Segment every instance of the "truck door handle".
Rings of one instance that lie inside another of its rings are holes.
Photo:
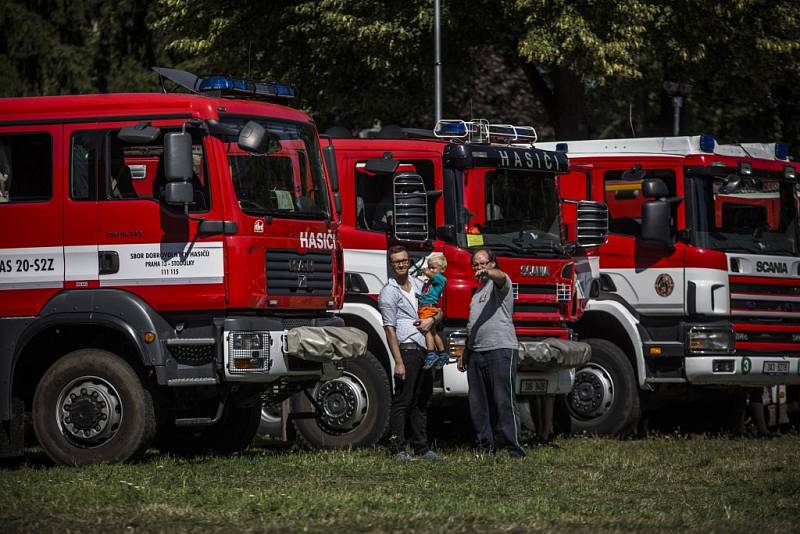
[[[98,251],[99,261],[99,275],[118,273],[119,269],[119,256],[117,251]]]

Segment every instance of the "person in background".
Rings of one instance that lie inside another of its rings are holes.
[[[479,451],[495,452],[493,410],[496,417],[506,450],[512,458],[522,458],[525,454],[520,442],[521,424],[514,393],[518,362],[518,343],[512,321],[513,307],[512,283],[507,274],[500,270],[494,252],[486,247],[475,250],[472,257],[472,266],[479,285],[471,300],[468,326],[467,350],[458,363],[460,370],[467,372],[469,390],[468,397],[471,416],[476,434]]]
[[[436,320],[441,318],[441,312],[434,318],[419,319],[417,295],[422,289],[422,283],[409,275],[410,261],[408,252],[403,246],[395,246],[387,250],[393,275],[381,291],[379,298],[379,306],[388,343],[394,362],[394,389],[390,414],[390,443],[395,459],[402,461],[414,459],[406,449],[406,434],[410,439],[415,454],[422,459],[439,460],[439,455],[430,448],[427,438],[427,408],[433,393],[433,381],[432,372],[423,368],[425,361],[425,333],[431,330]]]
[[[440,312],[439,301],[447,281],[444,273],[447,267],[447,261],[443,253],[431,253],[427,260],[427,268],[422,271],[427,279],[418,298],[419,308],[418,306],[419,319],[425,319],[436,316]],[[427,355],[425,360],[424,369],[429,369],[433,367],[440,369],[447,363],[448,357],[441,337],[433,326],[425,335]]]

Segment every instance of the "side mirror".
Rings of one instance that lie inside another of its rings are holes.
[[[640,181],[644,179],[647,173],[646,170],[642,169],[641,164],[635,164],[632,168],[622,172],[621,176],[621,180],[626,181]]]
[[[331,183],[331,187],[334,193],[339,192],[339,180],[334,147],[331,145],[323,148],[323,154],[329,178]]]
[[[192,184],[189,182],[180,181],[178,182],[169,182],[165,185],[164,194],[164,200],[168,205],[175,206],[184,206],[192,203],[194,192]]]
[[[608,207],[605,202],[587,201],[577,201],[576,232],[576,242],[578,246],[587,248],[600,246],[606,243],[609,228]]]
[[[189,181],[193,175],[192,138],[190,134],[185,132],[169,132],[164,137],[164,158],[165,176],[168,181]]]
[[[269,133],[262,125],[254,121],[248,121],[239,133],[237,144],[241,149],[251,153],[262,154],[274,153],[280,151],[281,147],[279,139],[274,135]]]
[[[641,233],[642,239],[657,242],[666,247],[672,247],[672,241],[670,231],[670,202],[663,200],[654,200],[642,203],[641,214]]]
[[[428,239],[427,196],[423,179],[420,175],[412,173],[400,173],[394,179],[394,195],[393,228],[394,237],[399,241],[418,243],[425,243]]]
[[[400,162],[389,157],[384,157],[382,158],[370,158],[366,163],[365,170],[373,174],[393,174],[396,170]]]
[[[141,123],[135,126],[130,126],[122,128],[117,135],[118,139],[127,144],[140,145],[150,144],[157,140],[161,133],[160,128],[154,127],[147,123]]]
[[[338,215],[341,215],[342,211],[342,206],[341,197],[340,193],[337,191],[333,193],[333,195],[334,207]]]
[[[664,181],[657,178],[649,178],[644,180],[643,179],[641,186],[642,194],[645,198],[656,199],[662,199],[669,196],[669,191]]]

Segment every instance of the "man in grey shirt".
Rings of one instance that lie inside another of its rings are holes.
[[[469,388],[468,396],[471,416],[476,433],[479,449],[490,452],[495,450],[492,414],[492,405],[509,455],[514,458],[521,458],[525,454],[520,444],[520,420],[514,393],[518,362],[518,344],[512,319],[513,309],[512,281],[498,266],[494,252],[487,248],[481,248],[473,253],[472,266],[480,285],[472,297],[468,325],[467,356],[459,362],[459,369],[466,370]]]

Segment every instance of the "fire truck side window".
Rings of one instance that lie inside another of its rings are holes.
[[[53,181],[52,144],[50,136],[46,134],[16,134],[12,135],[0,135],[0,203],[32,202],[49,200],[52,196]]]
[[[641,236],[641,206],[647,199],[641,195],[641,180],[622,180],[622,170],[611,170],[604,173],[604,181],[605,199],[609,208],[609,233],[637,237]],[[663,180],[669,191],[670,196],[676,196],[676,180],[674,171],[668,170],[658,170],[648,169],[644,178],[657,178]],[[675,232],[676,208],[674,205],[671,220],[672,231]]]
[[[387,174],[375,175],[370,175],[357,169],[355,177],[356,193],[356,227],[361,230],[374,231],[383,233],[391,230],[394,204],[393,195],[393,183],[394,175]],[[422,176],[427,191],[433,190],[435,186],[433,161],[425,160],[402,160],[396,172],[413,172]],[[432,238],[435,233],[435,226],[434,222],[435,212],[433,204],[429,201],[428,208],[429,231]]]
[[[89,201],[140,200],[160,201],[166,182],[164,174],[162,138],[150,145],[128,145],[117,138],[116,131],[85,131],[73,134],[71,141],[71,157],[70,194],[72,199]],[[191,182],[194,187],[194,202],[188,206],[191,212],[207,211],[210,203],[207,175],[201,140],[197,140],[193,146],[194,173]]]

